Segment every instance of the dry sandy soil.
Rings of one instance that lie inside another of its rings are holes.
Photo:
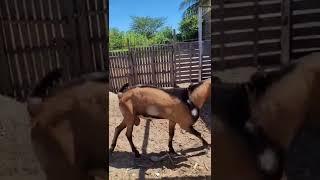
[[[167,157],[160,161],[152,161],[153,157],[160,157],[167,154],[168,150],[168,120],[164,119],[159,120],[155,119],[150,120],[142,119],[140,125],[134,127],[133,136],[133,141],[138,150],[142,154],[142,158],[135,158],[125,135],[125,129],[120,135],[114,153],[109,158],[109,179],[157,179],[161,178],[184,179],[211,179],[211,148],[207,150],[203,148],[200,140],[194,136],[184,131],[177,125],[173,142],[174,149],[183,156],[179,157]],[[110,147],[114,132],[115,127],[120,123],[123,118],[119,110],[117,94],[109,93],[109,147]],[[212,104],[208,101],[207,103],[202,111],[202,119],[197,122],[194,127],[200,132],[201,132],[204,138],[211,144],[210,124],[207,123],[211,113],[209,104]]]
[[[0,96],[0,162],[0,180],[40,180],[44,179],[43,174],[33,152],[30,139],[29,125],[29,121],[27,112],[25,104],[20,103],[8,97]]]

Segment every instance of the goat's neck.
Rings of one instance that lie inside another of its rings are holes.
[[[196,107],[200,109],[206,101],[211,94],[211,83],[204,83],[204,84],[195,89],[190,95],[189,98],[193,103]]]

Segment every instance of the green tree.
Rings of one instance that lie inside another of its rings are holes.
[[[179,25],[180,37],[183,40],[187,40],[194,39],[198,38],[198,17],[195,15],[191,16],[188,16],[183,19],[180,23]]]
[[[152,44],[165,44],[170,43],[173,39],[173,29],[170,27],[165,27],[161,29],[155,34],[155,35],[152,39]]]
[[[150,41],[145,35],[131,31],[128,31],[125,35],[125,40],[126,42],[124,42],[127,46],[127,41],[129,40],[130,46],[133,47],[144,46],[148,46],[150,43]]]
[[[149,38],[153,37],[158,30],[165,24],[166,18],[162,17],[155,18],[147,16],[145,17],[132,16],[131,18],[132,20],[131,26],[131,30],[139,34],[145,35],[148,39]]]
[[[123,32],[116,28],[110,28],[109,35],[109,48],[110,50],[121,49],[125,46],[123,46],[124,36],[124,32]]]

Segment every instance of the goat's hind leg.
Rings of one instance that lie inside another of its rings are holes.
[[[169,121],[169,140],[168,145],[169,149],[169,153],[176,154],[175,149],[174,151],[173,147],[172,143],[175,131],[175,127],[176,123],[172,121]]]
[[[134,121],[129,121],[133,123],[128,124],[127,129],[126,135],[131,147],[133,152],[135,153],[135,157],[140,157],[140,155],[134,144],[132,140],[132,135],[134,123]]]
[[[117,140],[119,135],[126,126],[125,121],[124,123],[124,119],[115,129],[114,135],[111,146],[110,151],[111,154],[113,152],[116,145]]]

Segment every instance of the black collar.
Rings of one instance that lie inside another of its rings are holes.
[[[195,121],[199,118],[200,109],[196,106],[194,104],[190,98],[190,96],[187,100],[186,104],[187,104],[189,111],[194,122]]]

